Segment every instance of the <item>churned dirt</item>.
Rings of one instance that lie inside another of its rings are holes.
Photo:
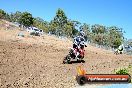
[[[112,51],[105,50],[88,45],[89,46],[84,49],[86,50],[84,59],[86,63],[84,63],[62,64],[63,59],[68,53],[68,47],[72,47],[72,41],[71,41],[67,39],[60,39],[54,36],[52,36],[44,34],[44,35],[39,37],[37,36],[29,36],[29,33],[25,32],[26,31],[14,30],[0,30],[0,88],[52,88],[72,88],[77,86],[77,83],[75,79],[77,72],[76,68],[81,65],[85,69],[87,73],[99,74],[105,74],[114,73],[114,69],[127,67],[132,64],[132,56],[124,55],[125,54],[119,55],[114,55]],[[23,37],[17,36],[19,35],[17,34],[21,32],[25,34],[25,36]]]

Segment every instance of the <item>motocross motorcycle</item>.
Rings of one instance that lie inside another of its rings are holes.
[[[123,50],[116,49],[114,52],[114,54],[118,55],[119,54],[123,54]]]
[[[84,51],[84,46],[87,47],[86,45],[83,45],[81,44],[76,47],[78,48],[70,48],[68,55],[66,55],[66,56],[63,60],[64,65],[65,63],[69,64],[73,62],[71,61],[77,61],[86,62],[82,59],[84,58],[84,54],[85,50]]]

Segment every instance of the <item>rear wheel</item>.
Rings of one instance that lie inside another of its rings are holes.
[[[122,54],[122,51],[120,51],[120,54]]]
[[[83,63],[85,63],[85,61],[83,60],[80,61]]]

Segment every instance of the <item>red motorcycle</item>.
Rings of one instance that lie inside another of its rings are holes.
[[[85,50],[84,51],[84,46],[86,47],[86,45],[82,45],[80,45],[76,48],[70,48],[69,53],[63,60],[64,65],[65,63],[69,64],[73,62],[71,61],[76,61],[81,62],[79,61],[84,62],[86,62],[82,59],[84,58],[84,54]]]

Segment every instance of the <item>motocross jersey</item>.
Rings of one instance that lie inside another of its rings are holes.
[[[78,45],[76,46],[82,45],[86,45],[85,42],[85,41],[84,37],[80,36],[78,36],[74,38],[74,40],[73,44]]]
[[[120,51],[124,50],[123,49],[123,45],[120,45],[118,49]]]

